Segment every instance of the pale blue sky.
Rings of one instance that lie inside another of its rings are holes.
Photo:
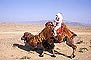
[[[91,24],[91,0],[0,0],[0,22],[9,22],[9,21],[13,22],[20,21],[18,22],[23,21],[31,21],[46,20],[52,20],[54,19],[56,14],[59,12],[63,13],[64,20],[75,22],[77,22]]]

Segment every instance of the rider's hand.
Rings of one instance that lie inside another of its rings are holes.
[[[55,19],[54,22],[56,22]]]

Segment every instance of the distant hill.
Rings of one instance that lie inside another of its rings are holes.
[[[72,26],[70,25],[75,26],[91,26],[91,24],[80,23],[78,22],[73,22],[64,20],[63,22],[66,23],[66,24]]]
[[[67,24],[67,25],[74,26],[83,26],[85,25],[77,22],[63,22]]]
[[[44,24],[49,21],[50,21],[54,22],[51,20],[41,20],[37,21],[26,21],[18,22],[20,21],[16,22],[0,22],[1,23],[17,23],[30,24]],[[91,24],[84,24],[76,22],[73,22],[64,20],[62,21],[68,25],[73,26],[91,26]]]
[[[73,26],[91,26],[90,24],[84,24],[76,22],[72,22],[64,20],[62,21],[68,25]],[[39,21],[31,21],[21,22],[23,23],[36,24],[44,24],[49,21],[50,21],[52,20],[41,20]],[[52,21],[52,22],[53,22],[54,21]]]

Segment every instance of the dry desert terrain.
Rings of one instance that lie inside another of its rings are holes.
[[[91,27],[89,26],[68,26],[69,28],[70,29],[75,32],[78,36],[73,40],[75,40],[75,44],[77,45],[76,57],[72,59],[71,59],[68,57],[66,56],[70,56],[72,52],[72,48],[68,46],[63,42],[59,44],[54,44],[56,45],[55,48],[55,50],[59,53],[57,53],[55,58],[53,57],[51,57],[51,53],[47,52],[49,51],[44,51],[44,57],[39,57],[39,54],[35,51],[28,51],[25,49],[23,41],[21,40],[21,36],[22,36],[24,32],[30,32],[35,35],[36,34],[38,34],[44,27],[44,25],[34,24],[20,24],[4,23],[0,23],[0,60],[91,60]],[[15,44],[19,45],[23,48],[21,48],[17,46],[12,46]]]

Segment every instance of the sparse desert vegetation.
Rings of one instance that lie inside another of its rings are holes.
[[[15,24],[9,23],[11,24],[7,23],[1,23],[0,26],[0,60],[27,60],[25,59],[34,60],[91,60],[91,26],[67,26],[79,36],[75,38],[76,42],[75,40],[77,46],[76,57],[72,59],[71,59],[68,57],[67,56],[71,55],[70,53],[72,52],[72,48],[69,47],[63,42],[59,44],[54,44],[56,45],[55,48],[56,57],[55,58],[51,57],[51,53],[47,52],[49,51],[44,51],[44,57],[40,57],[37,55],[40,55],[36,52],[31,50],[29,51],[28,51],[24,49],[21,49],[26,47],[24,47],[24,45],[23,41],[20,40],[22,39],[20,39],[23,34],[23,33],[27,31],[27,32],[31,32],[33,34],[38,34],[44,27],[44,25],[34,24]],[[13,44],[17,44],[17,46],[14,46],[13,45]],[[18,46],[19,44],[21,47],[23,48],[18,47]]]

